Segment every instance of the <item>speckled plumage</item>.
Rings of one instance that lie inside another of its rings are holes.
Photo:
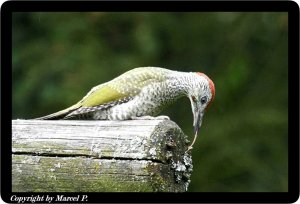
[[[194,144],[205,110],[214,99],[215,89],[213,82],[203,73],[171,71],[167,69],[155,67],[142,67],[133,69],[108,82],[99,85],[95,87],[80,101],[74,105],[66,109],[37,119],[49,120],[50,119],[82,119],[105,120],[121,120],[134,119],[146,116],[157,116],[165,107],[174,102],[179,98],[186,95],[190,100],[194,118],[194,123],[195,137],[191,146]]]
[[[179,98],[185,95],[198,95],[198,93],[193,93],[193,91],[200,91],[207,92],[208,97],[213,98],[213,93],[210,93],[209,81],[205,77],[193,72],[181,72],[155,67],[142,67],[131,70],[108,82],[95,87],[80,101],[76,104],[65,110],[40,118],[38,119],[84,119],[107,120],[125,120],[130,119],[133,117],[139,117],[148,115],[153,116],[157,115],[167,106],[175,101]],[[92,101],[90,98],[95,98],[95,95],[103,95],[103,91],[107,95]],[[114,97],[106,101],[104,99],[108,97],[113,91]]]
[[[133,69],[106,83],[94,87],[81,101],[67,109],[38,119],[84,119],[107,120],[125,120],[147,115],[154,116],[158,115],[165,107],[174,102],[179,98],[185,95],[198,95],[198,93],[193,94],[193,91],[201,91],[206,92],[211,99],[213,95],[209,89],[209,83],[206,78],[196,73],[179,72],[157,67],[143,67]],[[110,99],[109,95],[115,95]],[[97,95],[102,97],[96,98]],[[109,98],[108,101],[104,98]]]

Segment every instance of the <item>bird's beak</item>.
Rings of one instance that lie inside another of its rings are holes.
[[[193,146],[197,138],[199,129],[200,129],[202,123],[202,119],[204,114],[201,110],[201,109],[199,110],[196,108],[197,109],[193,109],[194,122],[193,127],[194,125],[194,132],[195,134],[194,139],[190,146],[188,147],[187,151],[188,151],[193,148]],[[195,108],[194,106],[193,108]]]
[[[195,136],[197,136],[202,123],[202,119],[204,114],[203,114],[201,110],[194,112],[194,130]]]

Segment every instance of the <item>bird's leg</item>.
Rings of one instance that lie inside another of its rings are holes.
[[[169,120],[171,119],[167,116],[163,115],[155,117],[151,116],[150,116],[146,115],[148,116],[143,116],[139,117],[135,116],[132,116],[131,119],[136,120]]]

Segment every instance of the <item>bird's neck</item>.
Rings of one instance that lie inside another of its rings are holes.
[[[175,98],[179,98],[184,96],[188,96],[192,87],[191,86],[192,83],[194,79],[194,73],[190,73],[182,72],[172,71],[168,77],[167,76],[168,89],[172,90],[173,93]]]

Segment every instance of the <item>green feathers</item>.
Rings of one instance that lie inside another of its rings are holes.
[[[87,107],[99,106],[99,105],[108,103],[110,102],[119,100],[128,96],[117,91],[107,85],[108,86],[103,86],[93,91],[93,89],[87,96],[83,98],[83,100],[79,102],[80,106]]]
[[[66,109],[50,115],[42,117],[36,119],[58,119],[71,118],[75,116],[80,118],[81,115],[86,114],[91,114],[93,111],[106,109],[118,104],[127,102],[131,100],[141,92],[143,88],[147,86],[152,83],[156,83],[165,80],[164,71],[166,70],[152,67],[145,67],[143,68],[136,68],[127,72],[112,80],[106,83],[99,85],[95,87],[80,101],[74,105]]]
[[[123,98],[129,97],[133,97],[139,94],[142,89],[151,83],[160,82],[165,79],[162,75],[157,72],[156,68],[148,67],[150,68],[137,68],[129,71],[110,81],[106,83],[93,88],[79,103],[84,107],[98,106],[99,105],[119,100]]]

